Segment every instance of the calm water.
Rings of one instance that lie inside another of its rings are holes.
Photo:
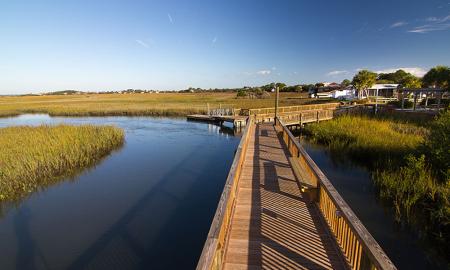
[[[114,124],[126,130],[126,143],[123,148],[109,156],[94,168],[84,172],[70,181],[64,181],[43,191],[33,194],[15,207],[11,207],[0,218],[0,269],[77,269],[82,268],[113,269],[192,269],[196,265],[222,190],[239,138],[216,126],[201,123],[187,122],[183,119],[110,117],[100,118],[52,118],[45,115],[27,115],[13,118],[0,119],[0,126],[66,123],[77,124]]]
[[[432,255],[434,251],[422,241],[420,241],[418,235],[410,230],[401,226],[395,222],[394,214],[388,206],[384,206],[377,198],[377,192],[373,186],[370,174],[368,170],[345,159],[343,160],[329,153],[324,146],[312,144],[302,140],[302,143],[309,154],[316,163],[327,176],[358,217],[394,263],[398,269],[447,269],[443,260]]]

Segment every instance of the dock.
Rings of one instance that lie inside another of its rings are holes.
[[[193,121],[199,121],[215,123],[221,125],[225,122],[227,122],[232,123],[234,128],[241,128],[245,126],[248,117],[247,116],[231,115],[218,116],[210,115],[204,115],[196,114],[194,115],[189,115],[188,114],[187,119]]]
[[[276,118],[274,122],[256,123],[253,118],[249,117],[229,173],[198,264],[196,269],[356,269],[397,269],[382,249],[325,176],[291,133],[281,118]]]

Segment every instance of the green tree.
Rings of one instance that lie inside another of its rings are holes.
[[[387,81],[384,83],[392,83],[401,84],[401,82],[408,76],[413,74],[408,73],[401,69],[398,70],[392,73],[383,73],[379,74],[377,80],[380,81]]]
[[[294,91],[299,93],[303,91],[304,90],[303,86],[299,85],[295,85],[294,87]]]
[[[363,92],[367,90],[368,88],[372,87],[373,84],[375,84],[377,78],[377,74],[373,72],[366,70],[361,70],[355,75],[353,79],[353,83],[354,87],[358,90],[358,97],[361,99],[363,95]],[[367,94],[366,92],[366,96],[368,96]]]
[[[342,86],[346,87],[350,85],[351,83],[351,81],[347,79],[344,79],[341,83]]]
[[[377,79],[376,83],[379,84],[394,84],[395,82],[391,80],[381,79],[382,80],[378,79]]]
[[[447,89],[450,87],[450,67],[446,66],[436,66],[427,72],[423,78],[423,82],[425,86],[431,87],[435,87]]]
[[[237,96],[238,97],[246,97],[247,96],[247,92],[245,90],[241,89],[239,91],[238,89]]]
[[[420,88],[422,87],[422,83],[420,79],[417,77],[408,73],[408,75],[401,80],[400,83],[403,87],[408,88]]]
[[[265,85],[260,88],[263,89],[265,91],[271,92],[273,88],[274,90],[276,85],[275,83],[272,83]]]
[[[280,91],[287,86],[286,85],[285,83],[281,83],[279,82],[278,84],[277,82],[275,86],[279,88]]]

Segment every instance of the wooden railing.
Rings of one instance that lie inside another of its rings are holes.
[[[295,138],[283,122],[283,121],[277,118],[275,124],[277,131],[281,133],[284,141],[292,157],[291,162],[296,162],[302,171],[302,177],[301,182],[306,183],[305,186],[309,191],[310,197],[314,199],[347,260],[352,269],[397,269],[385,253],[330,182],[327,178]]]
[[[227,238],[232,215],[236,201],[238,183],[243,165],[250,135],[254,128],[253,120],[249,118],[245,129],[233,161],[213,220],[201,255],[197,265],[197,270],[216,269],[221,269],[223,261]]]
[[[306,123],[317,122],[325,120],[329,120],[333,118],[334,114],[334,110],[311,110],[309,111],[305,111],[293,114],[280,115],[280,117],[279,117],[283,122],[287,124],[291,124],[293,123],[302,125],[302,124]]]
[[[322,104],[301,105],[295,106],[289,106],[279,107],[277,112],[281,114],[286,113],[292,113],[309,110],[317,110],[334,109],[338,107],[340,103],[324,103]],[[275,114],[275,109],[276,108],[273,107],[269,108],[261,108],[257,109],[241,110],[244,114],[253,116],[254,115]]]

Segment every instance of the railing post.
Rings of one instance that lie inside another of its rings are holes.
[[[276,119],[278,115],[278,111],[279,95],[279,88],[277,85],[276,90],[275,106],[275,117]]]

